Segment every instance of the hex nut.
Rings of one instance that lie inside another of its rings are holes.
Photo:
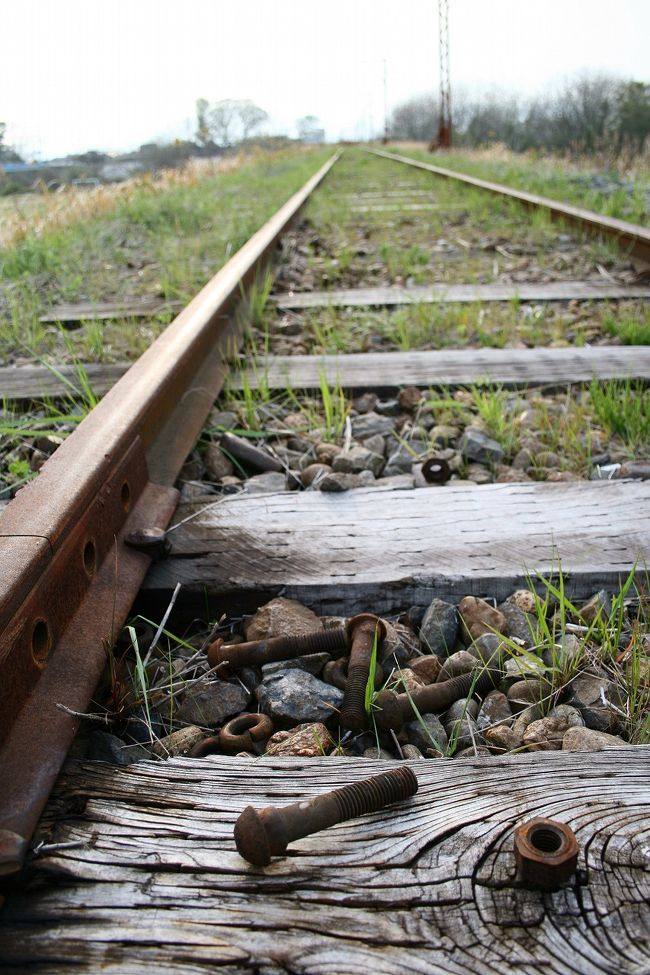
[[[514,830],[514,848],[519,880],[526,887],[548,890],[556,888],[570,878],[576,871],[579,848],[575,835],[569,826],[558,821],[542,817],[536,817],[520,825]]]

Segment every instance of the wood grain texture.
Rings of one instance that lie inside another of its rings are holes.
[[[260,383],[272,388],[317,389],[324,375],[330,385],[341,384],[342,388],[390,390],[406,385],[427,386],[454,386],[487,381],[508,386],[584,382],[593,379],[634,378],[650,380],[650,346],[599,346],[591,347],[516,349],[496,349],[492,348],[374,353],[313,356],[271,356],[266,365],[261,361],[247,373],[247,382],[255,389]],[[241,378],[233,377],[233,387],[241,386]]]
[[[0,397],[15,401],[41,398],[73,395],[75,389],[79,389],[78,375],[75,366],[56,366],[56,373],[44,366],[20,366],[0,368]],[[97,396],[105,394],[129,368],[129,363],[109,364],[98,364],[91,363],[83,365],[91,388]]]
[[[543,973],[587,975],[641,975],[650,971],[650,790],[646,787],[650,747],[629,747],[593,754],[547,753],[479,760],[410,762],[421,786],[413,799],[296,842],[267,868],[252,868],[235,853],[233,821],[246,805],[286,804],[348,783],[396,764],[352,759],[175,759],[163,764],[145,763],[123,769],[71,763],[60,781],[43,823],[49,842],[75,844],[37,857],[29,868],[26,886],[10,892],[0,933],[0,955],[6,968],[53,973],[199,973],[211,971],[273,975],[404,975],[490,975]],[[574,828],[580,847],[578,873],[558,890],[545,894],[518,886],[512,847],[514,826],[538,814],[559,819]]]
[[[539,483],[433,487],[398,491],[367,488],[336,495],[313,491],[233,498],[207,508],[199,502],[179,507],[177,521],[194,512],[203,512],[171,534],[172,558],[153,566],[144,584],[148,590],[171,590],[179,580],[185,589],[223,597],[230,611],[250,592],[276,593],[304,601],[321,613],[348,614],[373,608],[376,613],[390,613],[414,604],[428,605],[433,594],[457,598],[470,594],[504,598],[531,572],[551,572],[559,556],[575,592],[589,593],[602,585],[615,585],[638,560],[639,566],[650,565],[650,482],[603,481],[559,484]]]
[[[84,321],[93,321],[110,320],[120,318],[148,318],[164,313],[178,311],[183,307],[183,303],[176,301],[165,301],[154,298],[129,301],[115,302],[83,302],[53,306],[48,313],[40,317],[39,321],[43,323],[76,323]]]
[[[435,284],[417,285],[407,288],[395,286],[286,293],[272,296],[272,300],[281,308],[296,310],[306,308],[391,306],[422,303],[462,303],[482,301],[508,301],[515,299],[525,302],[650,299],[650,287],[612,284],[604,281],[559,281],[546,283]]]
[[[488,381],[508,386],[581,382],[593,379],[634,378],[650,380],[650,346],[599,346],[570,348],[437,350],[313,356],[270,356],[266,362],[260,360],[247,372],[247,383],[254,389],[262,383],[273,389],[302,389],[319,388],[323,374],[331,385],[339,383],[346,389],[364,389],[393,390],[405,385],[434,386],[453,386]],[[43,366],[0,367],[0,397],[16,401],[68,395],[78,382],[75,367],[63,366],[56,369],[60,376]],[[95,395],[101,396],[129,369],[129,363],[109,364],[90,364],[83,365]],[[231,378],[231,388],[241,388],[243,379],[235,373]]]

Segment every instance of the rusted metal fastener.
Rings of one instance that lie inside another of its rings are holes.
[[[328,662],[323,669],[323,680],[328,683],[340,689],[345,691],[347,681],[349,657],[341,657],[336,660]],[[375,690],[382,686],[384,680],[382,667],[377,663],[375,673]]]
[[[516,827],[514,834],[514,847],[519,879],[525,887],[549,890],[557,887],[570,878],[576,871],[579,847],[575,834],[569,826],[558,821],[542,817],[536,817]]]
[[[362,730],[367,722],[365,707],[365,695],[369,672],[372,651],[375,639],[379,643],[384,639],[386,632],[385,623],[374,614],[364,613],[355,616],[348,620],[347,629],[351,643],[347,679],[341,711],[340,720],[341,727],[347,730],[356,731]]]
[[[225,644],[222,639],[218,639],[209,645],[207,654],[210,667],[220,666],[219,676],[227,676],[233,671],[246,666],[259,666],[266,663],[293,658],[303,655],[321,652],[338,653],[347,648],[348,640],[346,629],[341,626],[327,630],[322,630],[300,636],[278,637],[232,645]]]
[[[403,766],[310,799],[280,808],[270,806],[259,810],[249,806],[242,812],[235,824],[234,834],[237,850],[244,859],[257,866],[267,866],[273,856],[283,856],[289,843],[344,821],[376,811],[391,803],[408,798],[418,791],[417,777],[409,767]]]
[[[424,479],[429,483],[439,484],[446,483],[451,477],[451,469],[447,460],[436,456],[431,456],[424,461],[421,468]]]
[[[432,713],[441,713],[457,700],[461,699],[471,692],[482,695],[497,686],[501,678],[499,669],[484,669],[479,675],[474,672],[461,675],[443,682],[431,684],[414,690],[409,694],[397,694],[389,690],[381,691],[375,701],[374,721],[378,729],[399,731],[405,722],[415,718],[414,706],[420,714]]]
[[[227,723],[221,730],[218,737],[221,751],[227,754],[236,754],[242,751],[254,751],[256,745],[267,740],[273,734],[273,724],[270,717],[264,714],[248,713],[234,718]]]
[[[286,469],[280,461],[244,440],[231,433],[223,433],[220,439],[220,446],[228,455],[241,463],[246,468],[261,472],[282,472]]]
[[[159,560],[167,557],[171,550],[171,544],[168,539],[165,530],[160,528],[141,528],[128,533],[125,539],[125,543],[130,547],[138,550],[146,554],[153,560]]]

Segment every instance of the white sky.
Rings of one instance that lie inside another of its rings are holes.
[[[412,95],[438,88],[437,0],[3,0],[0,27],[0,119],[8,124],[7,139],[27,152],[50,156],[89,149],[122,150],[162,137],[193,135],[195,98],[250,98],[271,114],[273,130],[295,134],[294,121],[305,114],[317,114],[331,139],[365,137],[383,124],[383,59],[387,61],[389,107]],[[529,94],[583,71],[600,71],[650,81],[650,0],[450,0],[452,88],[500,88]]]

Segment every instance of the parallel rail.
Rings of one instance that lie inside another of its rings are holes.
[[[339,157],[337,152],[220,271],[113,388],[46,464],[39,476],[10,503],[0,519],[0,711],[2,745],[0,749],[0,873],[19,869],[33,831],[78,724],[51,706],[64,698],[72,710],[85,710],[106,659],[106,650],[125,621],[151,560],[126,544],[127,535],[139,527],[166,527],[178,498],[172,485],[226,377],[228,347],[237,340],[234,311],[246,286],[252,282],[270,257],[275,245]],[[650,258],[650,234],[642,228],[376,150],[376,154],[496,192],[504,192],[529,206],[540,206],[596,232],[613,235],[633,252]]]
[[[538,195],[515,189],[496,183],[484,180],[397,154],[377,149],[367,149],[373,154],[409,165],[457,182],[517,201],[529,209],[545,210],[552,219],[575,225],[592,234],[607,237],[615,241],[621,248],[645,263],[650,263],[650,232],[648,228],[619,219],[605,216],[583,208],[560,202]]]

